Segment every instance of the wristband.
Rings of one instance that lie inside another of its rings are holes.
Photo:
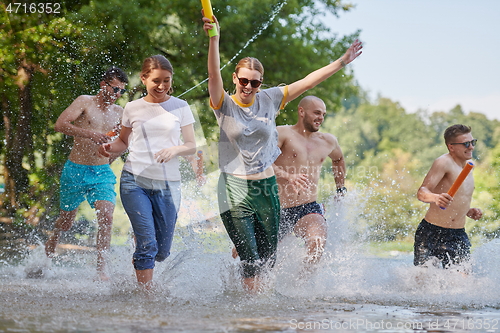
[[[339,60],[342,66],[342,67],[346,67],[347,65],[343,60],[341,56],[339,59]]]
[[[343,195],[347,193],[347,189],[344,185],[343,187],[337,188],[336,191],[337,194],[341,194]]]

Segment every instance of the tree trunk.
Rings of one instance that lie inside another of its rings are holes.
[[[4,120],[6,131],[6,141],[5,174],[4,172],[6,199],[5,205],[9,213],[14,213],[16,209],[21,208],[21,204],[19,199],[19,195],[28,191],[29,187],[28,171],[22,167],[23,158],[28,154],[31,154],[32,146],[31,128],[32,114],[31,81],[34,70],[33,66],[23,62],[18,71],[18,77],[17,84],[19,88],[19,94],[20,108],[14,132],[13,131],[14,122],[12,109],[8,108],[5,113]]]

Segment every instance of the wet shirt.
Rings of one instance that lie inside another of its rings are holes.
[[[287,91],[287,86],[266,89],[257,93],[253,102],[248,105],[241,104],[234,98],[224,92],[223,98],[217,107],[213,107],[220,128],[219,149],[219,167],[222,172],[239,175],[248,175],[262,172],[272,165],[281,152],[277,145],[278,141],[275,119],[279,110],[284,108]]]
[[[135,175],[151,179],[162,180],[177,181],[181,179],[179,168],[179,159],[176,157],[165,163],[160,163],[155,160],[154,154],[165,148],[181,145],[181,127],[194,123],[194,118],[190,108],[186,101],[171,96],[167,101],[160,103],[149,103],[142,98],[128,103],[125,105],[122,121],[123,126],[132,128],[129,152],[124,168],[127,171]]]

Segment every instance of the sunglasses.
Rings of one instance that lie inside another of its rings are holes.
[[[469,148],[471,144],[474,148],[477,142],[477,139],[473,139],[473,140],[465,142],[459,143],[450,143],[451,145],[455,145],[460,144],[465,146],[465,148]]]
[[[118,87],[114,87],[112,86],[107,82],[105,82],[108,86],[112,88],[115,94],[119,94],[117,93],[123,94],[127,91],[126,89],[122,89]]]
[[[247,86],[250,81],[250,83],[252,88],[257,88],[262,84],[262,80],[250,80],[246,78],[239,78],[236,74],[236,76],[239,81],[240,85],[241,85],[245,87]]]

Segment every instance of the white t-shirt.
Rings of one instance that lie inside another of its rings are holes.
[[[181,177],[179,169],[179,162],[177,157],[165,163],[160,163],[155,160],[154,154],[162,149],[182,145],[180,138],[181,132],[181,127],[194,123],[195,121],[190,108],[186,101],[171,96],[167,101],[160,103],[149,103],[142,98],[128,103],[125,105],[122,121],[122,125],[126,127],[132,128],[132,132],[129,149],[129,154],[124,166],[125,170],[137,176],[158,180],[179,181]]]

